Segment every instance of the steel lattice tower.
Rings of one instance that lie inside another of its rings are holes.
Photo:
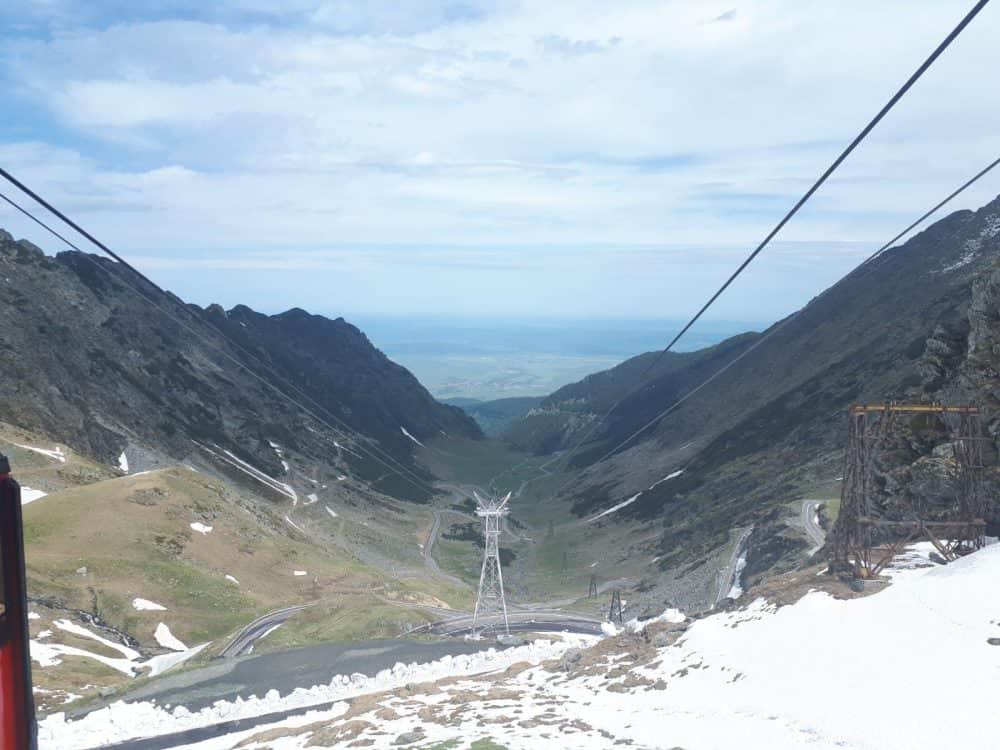
[[[982,487],[983,462],[982,443],[991,440],[981,434],[979,409],[975,405],[912,404],[886,403],[851,406],[847,448],[840,512],[830,535],[828,552],[838,570],[852,570],[856,578],[877,577],[906,545],[922,537],[931,542],[939,555],[947,561],[955,560],[959,555],[979,549],[984,545],[988,499]],[[877,455],[898,416],[927,415],[952,432],[956,486],[956,505],[942,518],[928,518],[911,502],[893,517],[883,517],[874,499],[877,492],[875,480]]]
[[[485,500],[474,492],[478,505],[476,514],[483,518],[485,542],[484,557],[473,622],[473,631],[477,633],[500,625],[499,618],[502,614],[503,632],[509,634],[509,628],[499,551],[499,541],[502,519],[509,511],[506,505],[511,496],[511,492],[501,499],[495,495]],[[484,621],[483,629],[479,628],[480,619]]]

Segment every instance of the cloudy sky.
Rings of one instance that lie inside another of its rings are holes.
[[[972,5],[972,0],[313,0],[161,0],[5,0],[0,5],[0,84],[4,93],[0,132],[0,162],[171,289],[197,302],[245,303],[271,312],[296,304],[323,313],[674,318],[692,313]],[[716,317],[758,320],[783,314],[806,301],[926,208],[1000,153],[1000,97],[996,96],[1000,3],[983,13],[717,308]],[[59,247],[4,208],[0,225],[53,251]],[[955,206],[975,208],[1000,193],[1000,173]]]

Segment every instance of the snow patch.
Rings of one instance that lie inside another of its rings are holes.
[[[624,631],[620,629],[611,622],[602,622],[601,627],[602,632],[610,638],[619,634]]]
[[[281,627],[283,623],[277,623],[264,632],[261,636],[260,636],[255,640],[258,642],[264,639],[269,635]]]
[[[315,493],[310,493],[312,494],[307,495],[307,502],[303,505],[310,505],[318,502],[319,498]]]
[[[68,645],[43,643],[33,639],[30,643],[30,649],[31,659],[43,667],[50,667],[62,664],[62,656],[71,656],[92,659],[128,676],[133,676],[136,668],[135,662],[129,659],[108,657]]]
[[[284,519],[291,527],[304,534],[305,532],[301,527],[296,524],[290,519],[288,515],[284,515]]]
[[[659,480],[649,487],[649,491],[653,489],[662,483],[680,476],[684,473],[684,469],[680,469],[675,471],[671,473]]]
[[[126,474],[130,473],[129,472],[129,464],[125,452],[122,452],[118,459],[118,465],[120,470]]]
[[[305,571],[299,570],[293,570],[293,575],[297,577],[307,576],[309,572]]]
[[[641,632],[650,624],[659,622],[676,623],[680,623],[686,620],[684,613],[677,609],[673,608],[668,608],[659,616],[646,620],[641,620],[634,618],[625,624],[626,629],[636,633]]]
[[[61,447],[57,446],[51,450],[15,443],[12,445],[41,454],[58,461],[62,463],[66,463],[66,456]]]
[[[35,490],[25,486],[21,486],[21,496],[22,506],[30,503],[47,496],[48,493],[39,490]]]
[[[331,517],[336,518],[338,517],[338,514],[328,506],[324,506],[326,511]]]
[[[140,658],[140,653],[125,645],[111,641],[102,637],[82,626],[78,625],[67,619],[62,619],[54,621],[55,626],[62,631],[68,632],[81,637],[93,640],[111,649],[120,652],[128,661],[134,661]]]
[[[158,625],[154,633],[154,637],[158,644],[163,647],[178,652],[185,652],[189,650],[187,646],[173,635],[167,625],[161,622]]]
[[[239,580],[232,576],[233,575],[225,574],[225,579],[237,585],[241,585],[240,584]]]
[[[641,496],[642,492],[640,492],[628,499],[594,516],[587,521],[588,523],[592,523],[631,504]]]
[[[206,535],[212,532],[214,527],[205,525],[199,522],[194,522],[190,524],[190,528],[195,531],[202,534],[202,535]]]
[[[400,429],[403,434],[412,441],[423,448],[423,444],[417,439],[403,427],[401,425]]]
[[[963,267],[971,263],[975,258],[979,248],[971,249],[955,262],[946,266],[941,269],[942,273],[947,273]]]
[[[153,657],[139,666],[149,669],[149,676],[154,677],[159,675],[174,667],[187,661],[195,656],[207,647],[211,643],[205,643],[187,650]]]
[[[134,677],[140,670],[146,669],[150,670],[150,676],[156,676],[194,656],[210,644],[206,643],[189,650],[178,640],[174,638],[167,627],[161,623],[154,636],[161,645],[179,652],[155,657],[144,662],[139,661],[140,655],[137,651],[121,644],[106,639],[87,629],[68,620],[58,620],[54,623],[58,629],[99,643],[122,654],[122,658],[110,657],[72,646],[56,643],[40,643],[41,640],[49,638],[54,634],[50,629],[39,633],[36,639],[30,641],[31,659],[43,668],[57,666],[63,663],[63,657],[73,657],[91,659],[130,677]]]
[[[141,598],[134,598],[132,601],[132,608],[138,611],[166,611],[167,608],[155,602]]]

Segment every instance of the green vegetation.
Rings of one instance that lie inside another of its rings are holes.
[[[461,483],[487,485],[493,477],[515,465],[524,459],[525,455],[508,448],[497,440],[471,440],[441,437],[430,442],[422,449],[418,451],[420,458],[434,474]]]
[[[333,601],[319,603],[299,613],[255,646],[255,654],[324,642],[363,640],[396,637],[402,632],[436,620],[433,615],[409,605],[404,601],[385,601],[362,595],[336,596]]]
[[[466,589],[426,574],[415,541],[431,515],[426,509],[400,503],[401,512],[379,515],[387,520],[366,527],[348,519],[349,509],[334,521],[323,511],[298,518],[321,534],[327,528],[339,538],[350,528],[372,534],[379,546],[412,563],[417,576],[393,577],[354,558],[343,546],[322,543],[290,527],[273,505],[255,501],[223,483],[188,469],[173,468],[67,488],[24,506],[28,576],[31,595],[57,601],[58,606],[92,612],[107,624],[138,639],[143,647],[155,647],[154,632],[160,621],[168,625],[175,636],[189,645],[214,642],[196,661],[210,658],[242,627],[261,614],[294,604],[313,604],[266,638],[260,648],[277,649],[324,641],[392,637],[437,618],[420,607],[468,606],[473,595]],[[105,688],[132,681],[86,657],[66,656],[58,667],[36,668],[36,682],[44,689],[90,685]],[[95,642],[57,630],[50,641],[75,646],[94,654],[121,657]],[[160,603],[166,611],[137,611],[131,604],[136,597]],[[52,630],[51,621],[64,614],[40,606],[44,616],[35,624]],[[207,534],[191,529],[192,522],[212,528]],[[89,679],[98,667],[103,679]],[[53,706],[60,705],[54,692]]]
[[[463,747],[466,750],[507,750],[506,746],[501,745],[497,743],[490,738],[481,738],[466,745],[464,740],[453,739],[424,746],[410,746],[413,747],[420,747],[424,750],[458,750]]]
[[[506,750],[506,746],[501,745],[488,738],[482,738],[484,739],[477,740],[470,744],[469,750]]]

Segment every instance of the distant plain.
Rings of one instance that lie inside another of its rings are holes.
[[[684,324],[678,320],[522,320],[350,317],[385,354],[411,371],[438,399],[466,398],[486,401],[501,398],[546,395],[564,385],[613,366],[634,355],[663,348]],[[679,342],[675,351],[691,351],[709,346],[737,333],[765,328],[766,324],[759,322],[707,321],[698,325]]]

